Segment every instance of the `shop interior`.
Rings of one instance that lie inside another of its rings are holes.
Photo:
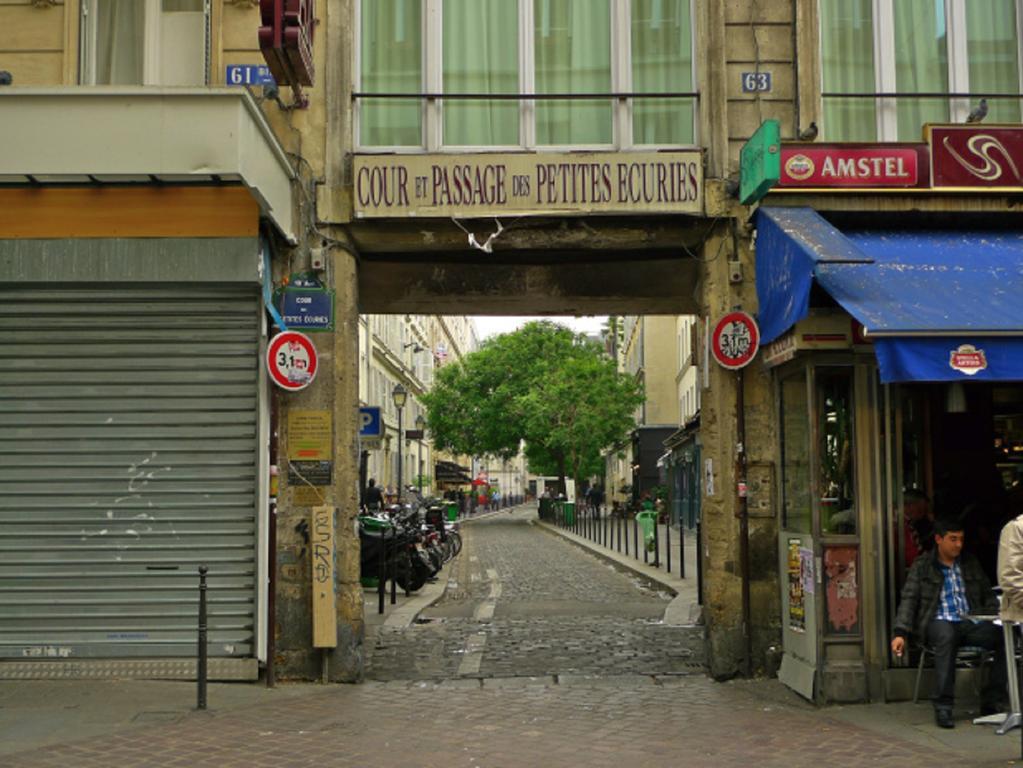
[[[997,583],[996,571],[999,534],[1004,524],[1023,512],[1023,384],[968,382],[900,384],[892,387],[899,417],[895,422],[894,445],[898,445],[894,481],[896,522],[890,544],[895,557],[887,559],[892,569],[889,593],[889,626],[896,609],[900,590],[917,547],[928,548],[931,544],[912,541],[926,532],[928,519],[960,516],[965,526],[966,550],[977,556],[993,584]],[[923,524],[912,524],[912,518],[926,515]]]

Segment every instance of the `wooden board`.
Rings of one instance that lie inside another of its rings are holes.
[[[310,547],[312,574],[312,625],[313,647],[322,648],[335,648],[337,644],[337,626],[335,597],[336,558],[334,520],[334,507],[328,506],[313,507],[310,534]]]

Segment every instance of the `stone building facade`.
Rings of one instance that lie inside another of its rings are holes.
[[[117,276],[133,290],[192,284],[195,274],[239,288],[251,302],[298,271],[312,270],[334,294],[333,330],[310,334],[321,359],[318,379],[300,392],[276,393],[258,381],[262,365],[245,370],[252,445],[238,446],[246,470],[217,482],[248,500],[245,534],[248,644],[221,643],[285,675],[359,680],[362,673],[363,612],[353,520],[358,500],[358,404],[370,400],[360,356],[373,354],[362,315],[572,314],[693,315],[712,321],[735,309],[758,313],[753,207],[736,201],[740,148],[766,120],[778,120],[781,140],[846,138],[842,130],[875,132],[859,141],[891,141],[915,134],[922,119],[963,120],[975,93],[1020,90],[1001,68],[986,81],[969,69],[970,38],[953,43],[947,80],[925,86],[948,110],[903,113],[872,94],[924,89],[901,80],[899,17],[873,16],[884,3],[819,0],[604,0],[578,14],[569,3],[519,3],[509,18],[487,18],[474,3],[437,2],[309,2],[317,21],[312,51],[315,84],[296,94],[228,83],[228,65],[260,65],[258,4],[250,0],[198,3],[145,0],[141,22],[103,16],[103,3],[0,2],[0,69],[11,72],[14,86],[0,86],[4,141],[0,143],[2,283],[18,293],[51,281],[105,283]],[[700,389],[703,585],[710,669],[719,678],[762,667],[784,632],[778,478],[779,440],[775,373],[755,364],[741,376],[711,363]],[[861,222],[920,211],[1001,217],[1016,203],[1015,192],[831,192],[772,192],[766,205],[806,205]],[[334,510],[336,647],[313,647],[309,520],[313,506]],[[878,689],[864,679],[887,670],[881,621],[855,645],[838,643],[810,665],[811,697],[828,698],[826,679],[854,679],[837,694]],[[30,619],[4,642],[16,657],[119,654],[118,643],[146,640],[113,628],[103,642],[54,643],[65,628],[34,625]],[[283,469],[292,429],[310,427],[289,413],[318,411],[320,453],[330,465],[329,482],[310,492]],[[983,29],[1019,62],[1018,2],[995,3],[1017,26],[968,17],[966,4],[952,0],[946,29]],[[6,481],[4,522],[24,521],[34,493],[12,478]],[[494,29],[519,31],[513,44],[443,50],[444,40],[483,40]],[[84,509],[90,505],[69,450],[54,465]],[[149,253],[149,268],[135,275],[117,256],[125,238]],[[215,256],[192,265],[171,258],[183,241],[202,241]],[[864,83],[835,74],[833,51],[855,55]],[[129,227],[118,197],[126,187],[147,204]],[[44,220],[25,218],[43,200],[73,195]],[[248,362],[267,344],[267,328],[253,318]],[[274,516],[269,513],[271,455],[282,468]],[[877,536],[860,539],[862,563],[881,558]],[[235,214],[231,228],[209,222],[210,202]],[[842,105],[846,98],[881,104],[867,117]],[[740,547],[742,508],[750,509],[746,564]],[[427,325],[410,323],[412,336],[438,346]],[[126,60],[104,55],[113,41],[133,51]],[[748,497],[740,496],[739,449],[747,467]],[[208,471],[186,460],[191,476],[201,489]],[[169,641],[160,652],[177,659],[186,649]],[[746,441],[738,440],[740,387]],[[166,195],[177,196],[175,217],[167,217]],[[158,136],[165,153],[145,153]],[[30,417],[20,429],[48,429]],[[131,24],[147,29],[138,47]],[[44,264],[46,272],[23,271],[26,263]],[[991,28],[1011,34],[1005,45]]]

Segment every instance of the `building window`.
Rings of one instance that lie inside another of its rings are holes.
[[[1020,40],[1023,0],[819,0],[821,29],[823,113],[821,123],[822,136],[831,141],[920,141],[925,122],[962,122],[983,96],[989,100],[988,122],[1020,122],[1021,98],[997,98],[1007,94],[1020,94],[1021,72]],[[895,94],[883,99],[873,94]]]
[[[197,86],[207,84],[209,37],[209,9],[206,0],[85,0],[81,6],[81,79],[83,83],[95,85],[134,85]]]
[[[357,121],[360,148],[485,148],[683,146],[694,144],[696,108],[693,51],[692,0],[363,0],[359,5],[359,29]],[[645,94],[631,98],[555,98],[563,94],[613,94]],[[541,94],[554,98],[520,99],[515,96]],[[422,94],[446,94],[453,97],[432,99]]]

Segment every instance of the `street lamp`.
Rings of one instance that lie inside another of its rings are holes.
[[[400,382],[394,388],[392,392],[392,398],[398,413],[398,433],[397,450],[398,466],[397,479],[398,489],[397,493],[398,497],[398,503],[401,503],[403,489],[402,484],[403,480],[402,475],[403,462],[402,451],[402,414],[407,398],[407,391]]]
[[[421,497],[422,494],[423,468],[422,452],[424,432],[426,421],[422,414],[419,414],[416,419],[416,427],[419,433],[418,454],[418,490]]]

